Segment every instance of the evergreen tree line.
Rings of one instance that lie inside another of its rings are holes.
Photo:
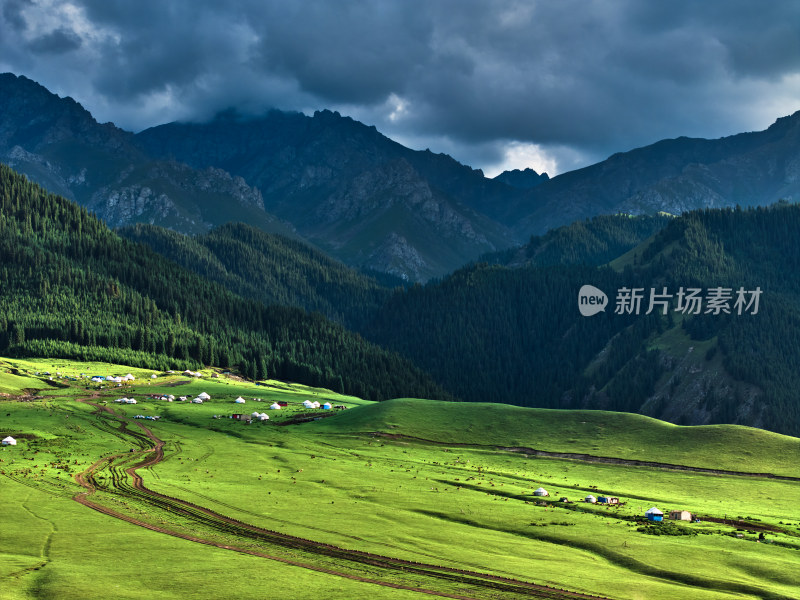
[[[800,380],[800,282],[796,277],[800,261],[795,232],[800,231],[800,207],[784,203],[768,208],[695,211],[677,218],[602,217],[557,230],[514,252],[530,259],[521,269],[479,262],[441,280],[394,291],[293,240],[268,235],[244,225],[229,225],[195,239],[145,225],[126,230],[124,240],[78,206],[47,194],[3,166],[0,172],[0,296],[4,310],[0,317],[0,352],[7,354],[106,358],[154,368],[195,368],[203,363],[239,367],[247,376],[290,379],[375,399],[405,395],[511,403],[525,406],[602,408],[638,412],[671,366],[651,343],[678,322],[695,340],[712,340],[728,374],[760,388],[761,421],[775,431],[800,434],[800,412],[794,392]],[[763,290],[758,315],[615,315],[614,292],[623,287],[670,289],[717,286]],[[587,282],[607,292],[610,303],[605,312],[586,318],[577,312],[578,290]],[[718,422],[737,422],[739,398],[714,397],[709,408]],[[599,266],[637,241],[653,237],[629,252],[622,270]],[[362,338],[329,319],[359,330]]]
[[[598,216],[554,229],[541,236],[532,236],[526,245],[484,255],[479,261],[508,266],[590,265],[599,266],[610,262],[632,249],[666,226],[674,217],[665,214],[634,216],[622,214]]]
[[[627,317],[612,314],[613,308],[587,319],[577,314],[577,289],[589,282],[611,295],[622,287],[662,288],[731,286],[765,290],[758,318],[735,318],[724,315],[682,315],[680,324],[695,339],[715,339],[726,369],[733,378],[756,385],[764,391],[762,419],[772,430],[788,432],[800,431],[797,404],[792,397],[800,354],[795,337],[799,283],[785,274],[797,272],[798,254],[794,244],[799,208],[783,204],[775,208],[697,211],[678,217],[599,217],[567,226],[531,240],[530,244],[509,254],[506,262],[524,266],[512,269],[484,263],[469,266],[440,281],[394,290],[380,287],[303,246],[241,226],[231,225],[207,236],[189,238],[150,227],[139,227],[138,238],[155,247],[152,238],[170,237],[172,248],[160,248],[169,256],[178,256],[182,247],[196,257],[183,263],[197,272],[204,272],[247,296],[306,306],[316,306],[361,332],[368,339],[400,353],[431,374],[447,391],[464,400],[502,402],[531,406],[603,408],[638,412],[668,369],[661,352],[647,349],[650,341],[676,324],[674,314]],[[737,421],[736,400],[719,397],[710,408],[714,422]],[[600,265],[628,251],[627,266],[621,273]],[[200,270],[203,263],[221,265]],[[660,417],[657,407],[648,413]]]
[[[309,311],[315,311],[352,329],[359,329],[367,318],[382,305],[391,293],[390,289],[301,242],[265,232],[241,223],[229,223],[200,236],[184,235],[156,226],[141,224],[121,229],[117,232],[128,239],[146,244],[160,254],[194,272],[220,284],[239,295],[268,304],[301,307]]]
[[[408,360],[380,348],[318,314],[287,306],[268,306],[254,299],[245,299],[169,261],[143,245],[119,237],[82,207],[47,192],[0,164],[0,299],[3,309],[0,319],[0,353],[10,356],[53,355],[76,358],[88,356],[111,361],[124,355],[138,366],[157,368],[205,365],[238,366],[247,377],[277,377],[377,400],[399,396],[450,397]]]

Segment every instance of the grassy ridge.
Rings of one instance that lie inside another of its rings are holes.
[[[409,398],[373,404],[326,390],[273,381],[258,385],[231,377],[191,379],[166,373],[149,380],[150,371],[105,363],[86,364],[38,360],[0,364],[24,372],[48,370],[71,376],[82,372],[137,375],[131,387],[98,389],[61,378],[69,387],[41,391],[39,401],[0,401],[2,433],[25,434],[17,447],[0,449],[0,492],[12,501],[0,520],[0,549],[0,570],[5,598],[66,598],[141,597],[144,589],[161,597],[259,597],[273,592],[267,577],[290,577],[280,597],[405,598],[414,594],[373,586],[177,540],[93,513],[68,499],[79,490],[72,477],[100,458],[139,446],[118,428],[121,417],[132,432],[143,422],[165,443],[165,461],[139,472],[151,490],[186,500],[255,526],[341,547],[449,567],[485,572],[618,599],[672,600],[681,596],[698,600],[792,598],[800,582],[800,516],[796,508],[798,482],[675,471],[539,457],[497,450],[497,446],[527,445],[548,450],[615,454],[727,468],[747,451],[754,470],[776,470],[782,467],[769,453],[797,454],[797,440],[741,427],[676,427],[643,417],[605,412],[544,410],[485,404],[443,403]],[[110,464],[95,475],[99,491],[92,497],[119,512],[235,546],[243,541],[131,495],[121,486],[124,470]],[[680,525],[699,535],[653,536],[636,531],[643,511],[654,504],[666,512],[680,507],[702,516],[740,518],[779,530],[767,532],[768,543],[757,543],[755,532],[736,540],[733,527],[706,521]],[[352,407],[341,412],[305,412],[330,417],[298,426],[275,427],[278,417],[303,414],[302,399],[324,397]],[[265,409],[271,399],[286,399],[289,408],[271,413],[270,423],[250,425],[212,415]],[[625,504],[613,509],[578,502],[564,506],[556,500],[563,495],[575,501],[589,493],[617,495]],[[196,394],[206,390],[213,398],[203,405],[147,399],[150,393]],[[72,400],[90,393],[119,415],[95,415],[93,407]],[[372,435],[376,430],[430,439],[440,443]],[[102,528],[104,538],[80,565],[85,548]],[[532,492],[540,485],[551,491],[543,506]],[[121,406],[112,401],[122,395],[137,397],[139,404]],[[141,561],[142,555],[170,557],[151,565]],[[133,421],[136,414],[161,416],[160,421]],[[458,594],[458,584],[443,583],[443,588]],[[232,403],[238,394],[247,399],[245,406]],[[286,552],[253,544],[269,553]]]
[[[415,399],[395,399],[384,403],[365,406],[338,416],[334,420],[308,425],[312,429],[334,433],[382,431],[442,442],[500,446],[521,446],[552,452],[576,453],[725,470],[800,476],[797,458],[800,454],[800,439],[757,429],[734,425],[678,426],[641,415],[603,411],[536,409],[489,403],[444,404],[435,401]],[[738,452],[731,455],[730,448],[737,448]]]

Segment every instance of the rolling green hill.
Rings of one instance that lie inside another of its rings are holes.
[[[0,449],[0,491],[5,503],[0,518],[0,571],[4,597],[26,600],[48,597],[73,599],[162,597],[201,599],[212,595],[252,599],[273,595],[280,580],[280,598],[304,600],[311,595],[342,599],[455,597],[491,600],[594,598],[668,600],[794,599],[800,580],[800,527],[796,508],[798,439],[740,426],[682,427],[641,416],[600,411],[542,410],[495,404],[443,402],[407,398],[375,403],[325,390],[273,380],[253,382],[205,368],[200,379],[128,366],[54,359],[0,359],[0,367],[46,384],[34,397],[1,396],[3,436],[13,434],[18,444]],[[122,390],[89,383],[79,373],[135,373]],[[650,507],[691,512],[692,521],[647,522],[642,514]],[[210,393],[204,405],[162,399],[178,390],[185,394]],[[227,416],[252,410],[268,412],[271,419],[249,423]],[[310,409],[302,401],[322,398],[348,410]],[[583,502],[588,494],[618,498],[617,504]],[[121,394],[138,399],[135,405],[114,402]],[[141,563],[148,551],[167,559]],[[286,403],[279,411],[267,408],[275,399]]]
[[[555,453],[579,454],[722,470],[794,476],[798,473],[796,458],[800,452],[800,439],[744,426],[734,425],[680,426],[641,415],[595,410],[563,410],[528,408],[492,403],[448,403],[419,399],[395,399],[384,402],[360,406],[329,419],[304,425],[310,430],[335,434],[381,432],[440,443],[498,447],[521,447]],[[731,448],[742,449],[737,453],[730,453]]]

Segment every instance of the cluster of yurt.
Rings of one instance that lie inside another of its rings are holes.
[[[119,398],[114,401],[118,403],[133,404],[137,404],[137,401],[133,398]]]
[[[269,420],[269,416],[265,413],[260,413],[256,411],[254,411],[251,415],[252,420],[256,420],[265,421]]]
[[[127,382],[134,381],[135,377],[130,373],[126,375],[121,377],[115,376],[108,376],[104,378],[96,376],[92,378],[92,381],[105,381],[117,383]]]
[[[321,406],[319,402],[315,401],[305,400],[303,403],[303,407],[311,409],[316,408],[320,408]]]

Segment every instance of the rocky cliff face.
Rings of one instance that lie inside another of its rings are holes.
[[[555,227],[600,214],[651,214],[660,211],[677,214],[690,209],[774,203],[778,199],[800,199],[800,113],[781,119],[765,131],[712,140],[677,138],[612,156],[603,162],[549,179],[530,170],[503,173],[493,180],[445,155],[410,150],[386,138],[375,129],[326,110],[312,116],[274,111],[257,118],[245,118],[230,110],[203,124],[167,124],[134,135],[110,124],[99,124],[74,99],[57,97],[27,78],[0,74],[0,159],[49,189],[93,208],[113,225],[152,222],[192,233],[230,221],[242,221],[268,231],[303,237],[351,265],[368,267],[416,280],[443,275],[486,253],[515,245]]]
[[[141,148],[152,155],[179,159],[199,169],[214,164],[240,176],[263,192],[265,209],[292,223],[303,236],[351,265],[376,269],[410,279],[423,279],[444,274],[489,251],[513,245],[517,240],[507,228],[484,215],[476,206],[492,204],[505,194],[520,193],[504,184],[485,179],[483,175],[443,155],[412,151],[382,136],[375,129],[326,110],[311,116],[273,111],[258,119],[246,119],[228,111],[207,124],[170,124],[147,130],[136,136]]]
[[[156,223],[186,232],[199,232],[231,220],[247,221],[268,231],[294,235],[290,226],[265,212],[263,198],[259,190],[247,184],[243,178],[214,167],[197,170],[175,161],[154,160],[134,144],[134,135],[109,124],[98,124],[80,104],[69,98],[60,98],[29,79],[4,73],[0,78],[0,160],[53,192],[83,204],[95,212],[111,226],[120,226],[140,222]]]

